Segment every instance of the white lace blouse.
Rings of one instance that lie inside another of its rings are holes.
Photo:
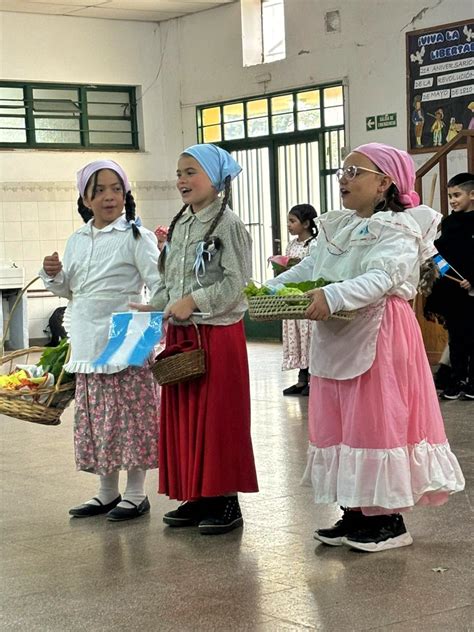
[[[319,218],[319,233],[316,244],[311,248],[309,256],[296,266],[274,279],[267,281],[267,285],[317,279],[321,277],[334,282],[323,290],[332,313],[341,310],[360,310],[353,321],[328,320],[315,322],[311,347],[310,373],[317,376],[338,379],[350,379],[367,371],[374,361],[377,337],[384,310],[386,297],[395,295],[408,301],[416,296],[420,264],[436,252],[433,242],[441,215],[429,207],[423,205],[402,213],[380,212],[368,218],[361,217],[354,211],[331,211]]]

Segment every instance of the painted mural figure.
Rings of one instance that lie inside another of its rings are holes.
[[[414,124],[415,130],[416,147],[423,148],[422,141],[422,136],[424,124],[425,119],[423,110],[421,106],[421,95],[415,95],[413,105],[414,109],[412,115],[412,123]]]
[[[455,138],[457,134],[461,131],[462,128],[462,124],[460,124],[456,123],[456,121],[455,117],[451,117],[447,135],[446,138],[446,142],[448,142]]]
[[[444,113],[442,108],[438,108],[435,112],[434,116],[435,120],[431,127],[431,131],[433,135],[433,146],[440,146],[443,144],[442,137],[442,132],[445,126],[443,121]]]
[[[471,118],[468,127],[469,130],[473,130],[474,128],[474,101],[473,101],[469,103],[467,107],[470,110],[471,114]]]

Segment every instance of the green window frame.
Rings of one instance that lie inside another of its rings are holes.
[[[51,83],[39,83],[0,81],[0,148],[63,149],[100,150],[139,150],[136,90],[135,86],[91,85]]]
[[[284,91],[248,98],[198,106],[196,111],[198,139],[199,143],[217,143],[215,144],[282,138],[298,135],[304,136],[313,132],[323,133],[327,131],[343,129],[345,124],[344,99],[342,82],[306,87],[290,91]]]

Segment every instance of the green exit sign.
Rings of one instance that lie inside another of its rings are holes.
[[[366,131],[371,131],[376,129],[376,121],[375,116],[369,116],[371,117],[366,117]]]
[[[397,127],[397,113],[388,113],[387,114],[377,115],[377,129],[392,127]]]

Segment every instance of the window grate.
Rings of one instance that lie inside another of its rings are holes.
[[[87,86],[56,84],[29,84],[18,82],[0,82],[0,148],[41,148],[135,149],[139,149],[136,97],[135,86]]]

